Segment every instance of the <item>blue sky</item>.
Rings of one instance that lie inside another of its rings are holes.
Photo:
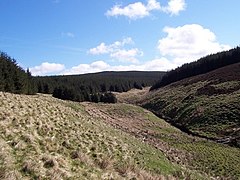
[[[7,53],[12,57],[16,59],[20,66],[24,68],[30,68],[33,75],[76,74],[114,70],[114,71],[131,70],[169,70],[178,66],[184,63],[190,62],[208,54],[229,49],[233,47],[239,46],[239,38],[240,26],[238,22],[240,2],[239,0],[213,0],[209,1],[195,0],[91,0],[85,1],[75,0],[0,0],[1,13],[0,20],[1,24],[0,33],[0,50]]]

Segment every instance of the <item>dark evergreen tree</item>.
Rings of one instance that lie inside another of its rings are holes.
[[[190,63],[182,65],[182,66],[168,72],[155,84],[152,86],[150,90],[158,89],[159,88],[165,86],[169,84],[183,79],[201,74],[203,74],[216,69],[232,64],[240,62],[240,48],[238,47],[227,51],[226,51],[207,56],[202,58],[197,61]]]
[[[101,95],[100,101],[106,103],[116,103],[117,101],[117,100],[116,96],[112,93],[105,93]]]
[[[109,89],[110,92],[114,92],[115,90],[114,86],[112,84]]]
[[[0,53],[0,90],[3,91],[14,93],[34,94],[36,91],[35,86],[32,80],[32,77],[29,71],[27,72],[25,72],[22,68],[17,65],[16,60],[10,57],[5,53]]]
[[[143,89],[141,85],[136,82],[134,82],[134,85],[133,85],[135,89],[139,89],[142,90]]]
[[[54,89],[53,93],[53,97],[54,97],[65,100],[69,100],[76,101],[76,97],[75,99],[76,96],[73,90],[65,87],[58,87]]]
[[[102,92],[106,92],[107,91],[106,84],[100,84],[101,93]]]
[[[54,95],[52,96],[60,99],[62,98],[62,93],[63,95],[62,89],[60,87],[56,87],[58,88],[55,88],[52,95]]]
[[[79,75],[61,76],[39,77],[34,77],[38,88],[39,92],[49,93],[53,93],[54,88],[61,86],[65,86],[74,89],[74,92],[85,91],[90,94],[99,93],[103,93],[108,91],[117,92],[124,92],[129,90],[134,87],[135,82],[141,86],[143,82],[146,86],[150,86],[157,82],[160,77],[164,75],[164,72],[134,72],[108,72],[98,73]],[[45,87],[47,84],[48,88]]]
[[[91,101],[96,103],[100,102],[100,99],[99,94],[95,93],[96,94],[92,94],[91,97]]]
[[[49,85],[48,84],[44,84],[43,89],[43,93],[48,94],[50,93],[49,89]]]

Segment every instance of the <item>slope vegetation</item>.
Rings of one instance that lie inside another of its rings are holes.
[[[240,168],[239,149],[234,148],[207,141],[203,139],[189,136],[183,133],[157,117],[148,111],[136,106],[124,104],[109,104],[79,103],[59,100],[47,95],[38,94],[33,96],[21,95],[17,95],[0,92],[0,179],[181,179],[185,178],[196,179],[206,179],[219,177],[233,179],[240,177]]]
[[[162,178],[172,177],[178,172],[183,171],[177,164],[173,163],[160,151],[149,145],[147,145],[140,140],[105,123],[101,117],[92,116],[85,109],[85,105],[77,103],[55,99],[48,95],[38,95],[32,96],[20,95],[16,95],[0,92],[0,172],[0,179],[113,179],[120,179],[124,178],[128,179],[135,178],[139,179]]]
[[[171,123],[187,132],[195,134],[212,139],[218,140],[220,142],[240,147],[240,71],[240,63],[235,64],[223,67],[205,74],[189,78],[176,82],[152,92],[148,93],[140,103],[144,107],[150,110],[159,116],[163,117]]]
[[[163,152],[165,155],[171,162],[179,164],[184,169],[188,169],[188,172],[184,171],[182,176],[178,171],[175,175],[179,179],[183,178],[196,179],[207,179],[212,176],[217,177],[234,179],[240,177],[239,170],[240,166],[238,164],[240,161],[239,157],[240,153],[239,149],[230,147],[226,145],[222,145],[217,143],[196,137],[190,136],[182,132],[178,129],[165,122],[164,120],[160,119],[150,112],[137,106],[124,104],[86,104],[86,111],[94,117],[101,117],[105,123],[109,124],[114,127],[135,137]],[[136,158],[137,163],[144,161],[144,162],[148,162],[148,156],[146,153],[143,158]],[[158,171],[160,164],[155,166],[151,162],[146,165]],[[196,172],[202,172],[201,175]]]

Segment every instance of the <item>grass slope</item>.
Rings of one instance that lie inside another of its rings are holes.
[[[175,128],[163,120],[158,118],[152,113],[140,107],[128,104],[116,104],[112,105],[106,104],[88,104],[85,109],[95,117],[100,117],[108,124],[140,139],[146,143],[153,146],[164,153],[165,155],[171,162],[179,164],[184,169],[189,171],[183,171],[184,175],[179,174],[179,172],[175,172],[177,177],[187,177],[191,179],[208,179],[208,177],[221,177],[225,179],[238,179],[240,176],[240,149],[220,144],[200,138],[194,137],[181,132],[179,129]],[[144,155],[143,161],[147,162],[146,166],[151,167],[151,163],[146,160],[146,155]],[[135,156],[134,158],[137,162],[141,162],[142,157]],[[152,168],[156,171],[158,170],[157,166]],[[198,172],[202,172],[200,176]]]
[[[150,112],[140,107],[126,104],[107,104],[79,103],[59,100],[47,95],[40,95],[31,96],[0,93],[0,179],[187,179],[207,179],[221,177],[221,178],[238,179],[240,176],[240,153],[239,149],[222,145],[199,138],[188,136],[170,125]]]
[[[106,124],[102,118],[93,116],[85,110],[85,105],[77,103],[55,99],[47,95],[39,95],[31,96],[10,94],[0,92],[0,172],[0,179],[113,179],[129,179],[133,178],[140,179],[158,179],[171,178],[182,170],[180,166],[171,162],[163,153],[152,146],[145,143],[131,135],[114,128],[110,125]]]
[[[209,138],[217,139],[221,142],[227,143],[236,146],[240,146],[240,71],[240,63],[239,63],[224,67],[208,73],[179,81],[171,84],[156,91],[148,93],[145,98],[141,103],[142,106],[167,119],[172,123],[196,134]]]

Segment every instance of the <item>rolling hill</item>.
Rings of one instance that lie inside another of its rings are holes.
[[[30,96],[28,95],[19,95],[0,92],[0,179],[133,179],[182,179],[186,178],[195,179],[207,179],[219,177],[223,178],[236,179],[240,176],[240,168],[239,149],[219,144],[199,138],[190,136],[180,131],[148,111],[140,107],[132,105],[118,103],[116,104],[108,104],[84,102],[80,103],[56,99],[48,95],[39,94]]]
[[[0,141],[0,179],[112,179],[110,178],[118,179],[125,178],[130,179],[136,177],[143,179],[157,177],[172,177],[175,172],[180,170],[179,166],[169,161],[162,152],[149,145],[144,144],[141,140],[112,127],[104,122],[101,117],[94,117],[85,110],[85,105],[68,101],[64,101],[53,98],[48,95],[38,95],[30,96],[9,94],[0,92],[0,130],[1,134]]]
[[[161,88],[155,91],[151,91],[142,95],[141,99],[139,95],[137,100],[132,97],[132,101],[151,111],[184,131],[189,133],[235,146],[239,147],[240,139],[240,71],[240,63],[229,65],[210,72],[181,80]],[[131,96],[126,99],[131,99]]]
[[[52,76],[34,77],[38,88],[38,93],[52,93],[56,87],[62,86],[66,86],[75,90],[76,91],[86,91],[89,93],[93,93],[110,91],[119,92],[125,92],[133,88],[141,88],[147,86],[151,86],[157,82],[166,72],[161,72],[155,71],[157,72],[139,71],[130,71],[116,72],[106,72],[94,73],[78,75]]]
[[[240,179],[240,151],[239,146],[240,128],[240,63],[236,63],[205,73],[183,79],[149,92],[149,88],[143,87],[150,85],[165,74],[164,72],[107,72],[76,76],[64,76],[38,77],[34,78],[40,92],[51,93],[57,87],[64,86],[70,92],[102,93],[108,91],[117,91],[118,103],[114,104],[85,102],[76,102],[57,99],[48,94],[23,95],[0,92],[0,179],[113,179]],[[14,60],[9,62],[14,64]]]
[[[153,112],[158,116],[163,118],[173,125],[190,134],[238,147],[240,147],[240,64],[240,48],[238,47],[233,49],[204,57],[194,62],[189,63],[168,72],[154,85],[150,89],[150,93],[144,93],[144,91],[139,94],[137,92],[118,94],[118,99],[122,102],[135,103]]]
[[[217,69],[220,68],[233,64],[238,63],[240,62],[240,47],[236,47],[227,51],[225,51],[214,54],[209,55],[205,57],[199,59],[193,62],[188,63],[184,64],[181,66],[166,73],[157,83],[152,86],[150,90],[158,89],[167,85],[181,80],[187,78],[202,74],[204,74]]]

